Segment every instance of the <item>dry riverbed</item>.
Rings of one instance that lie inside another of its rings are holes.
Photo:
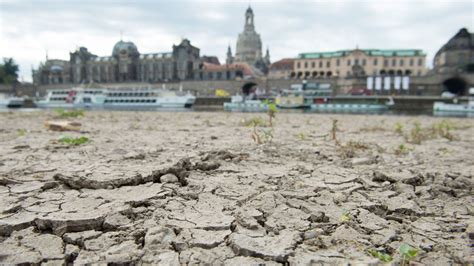
[[[203,263],[236,265],[289,263],[293,265],[358,263],[377,265],[379,256],[398,264],[403,258],[399,247],[406,244],[416,250],[412,261],[428,265],[467,264],[472,263],[473,228],[474,120],[425,117],[295,114],[277,113],[273,128],[263,125],[268,120],[265,114],[220,113],[86,112],[85,116],[70,119],[82,123],[81,132],[65,132],[47,131],[43,121],[56,119],[57,112],[0,113],[0,264],[122,263],[177,265]],[[64,136],[73,138],[86,137],[76,143],[64,140]]]

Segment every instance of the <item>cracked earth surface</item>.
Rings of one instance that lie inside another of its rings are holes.
[[[366,253],[369,248],[393,255],[394,262],[400,261],[399,247],[403,242],[418,249],[417,263],[429,265],[472,264],[473,227],[474,121],[469,119],[444,119],[429,117],[409,117],[346,115],[290,114],[278,113],[271,143],[256,145],[251,138],[252,129],[241,125],[241,120],[259,116],[265,119],[265,114],[208,113],[100,112],[96,111],[76,120],[84,125],[81,133],[63,133],[48,131],[43,126],[43,121],[54,118],[54,112],[14,113],[0,113],[0,264],[84,264],[121,263],[177,265],[181,264],[270,265],[278,264],[309,265],[357,263],[376,265],[381,262]],[[439,137],[425,140],[420,145],[410,144],[393,129],[396,123],[409,126],[417,120],[425,127],[446,120],[463,126],[452,130],[453,140]],[[76,146],[58,144],[59,135],[86,136],[92,141]],[[337,144],[331,140],[330,132],[333,118],[338,120]],[[400,144],[407,148],[400,152]]]

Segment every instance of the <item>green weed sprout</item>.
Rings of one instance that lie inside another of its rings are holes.
[[[72,118],[83,117],[84,115],[84,111],[82,110],[73,110],[67,111],[61,108],[57,109],[56,108],[56,112],[60,118]]]
[[[395,132],[399,134],[400,135],[404,134],[403,133],[403,125],[399,122],[398,121],[395,125]]]
[[[400,144],[395,150],[395,154],[397,155],[406,154],[411,150],[406,146],[404,145],[406,144]]]
[[[418,255],[419,251],[419,250],[407,244],[403,243],[402,243],[399,248],[399,253],[401,254],[402,258],[402,264],[400,265],[407,265],[409,262],[410,261]]]
[[[268,112],[267,112],[269,119],[269,124],[271,128],[273,125],[273,120],[276,116],[277,109],[276,104],[269,101],[270,100],[266,100],[262,102],[268,106]]]
[[[377,258],[381,261],[387,263],[392,261],[393,259],[393,257],[386,253],[378,251],[374,249],[370,249],[366,251],[372,256],[372,257]]]
[[[351,217],[348,211],[344,210],[343,211],[343,212],[340,218],[340,219],[342,223],[346,223],[350,221],[351,219]]]
[[[61,136],[58,140],[59,143],[73,145],[79,145],[84,144],[88,142],[89,142],[89,140],[88,138],[83,136],[76,138],[65,136]]]
[[[302,141],[304,141],[306,139],[306,135],[302,132],[300,132],[297,136],[298,139]]]
[[[26,134],[26,130],[24,129],[18,129],[17,131],[17,135],[20,137],[27,135]]]

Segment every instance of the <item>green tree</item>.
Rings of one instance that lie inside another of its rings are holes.
[[[0,64],[0,84],[11,84],[17,81],[19,68],[18,66],[13,59],[14,58],[3,58],[3,64]]]

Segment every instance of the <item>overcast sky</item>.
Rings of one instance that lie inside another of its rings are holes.
[[[256,28],[262,39],[263,48],[269,47],[272,62],[287,57],[296,57],[299,53],[359,48],[394,49],[423,49],[428,55],[428,65],[432,64],[432,59],[437,50],[462,27],[466,27],[471,33],[474,29],[474,1],[470,0],[372,0],[283,1],[273,0],[269,1],[237,0],[228,1],[168,0],[138,0],[132,1],[110,0],[0,0],[0,57],[13,57],[20,66],[20,77],[31,82],[31,67],[37,68],[48,52],[49,58],[69,60],[69,52],[80,46],[85,46],[93,53],[100,56],[110,56],[115,43],[120,40],[120,32],[123,31],[123,39],[133,41],[141,53],[164,52],[171,51],[172,44],[178,44],[182,38],[188,38],[192,44],[201,49],[201,55],[216,55],[223,63],[229,43],[234,54],[237,36],[243,29],[245,11],[250,3],[254,11]]]

